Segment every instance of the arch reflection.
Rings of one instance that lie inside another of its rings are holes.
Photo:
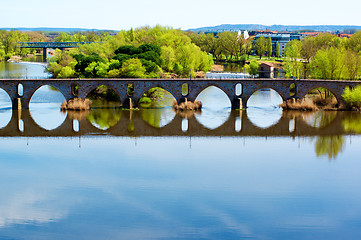
[[[168,107],[169,108],[151,109],[143,109],[139,112],[141,113],[141,118],[152,127],[161,128],[169,124],[174,119],[176,114],[173,110],[172,108]]]
[[[217,128],[223,125],[228,119],[230,115],[231,111],[231,103],[227,95],[219,88],[214,86],[210,86],[205,89],[198,95],[196,99],[202,102],[202,109],[201,114],[195,115],[196,120],[205,127],[212,130]]]
[[[6,127],[10,121],[12,116],[12,103],[10,97],[5,90],[4,90],[0,88],[0,129]]]
[[[250,121],[256,126],[260,128],[266,129],[278,123],[282,116],[282,110],[279,106],[283,101],[281,97],[277,92],[272,89],[261,89],[254,92],[247,102],[247,115]]]
[[[310,126],[316,128],[322,128],[327,126],[336,118],[337,114],[337,112],[335,111],[318,111],[310,113],[309,113],[302,115],[303,120]]]
[[[106,130],[114,126],[120,121],[122,114],[122,110],[119,108],[94,108],[96,109],[92,109],[86,117],[89,122],[95,127],[101,130]]]
[[[48,85],[45,85],[36,90],[36,91],[31,98],[29,107],[31,116],[36,123],[41,127],[47,130],[52,130],[57,128],[63,123],[66,118],[66,114],[61,113],[60,108],[61,103],[65,100],[64,96],[60,91],[53,87]]]

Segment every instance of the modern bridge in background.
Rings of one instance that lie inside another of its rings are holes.
[[[65,48],[75,48],[83,44],[88,44],[92,42],[19,42],[20,48],[42,48],[43,50],[43,61],[46,62],[47,56],[47,49],[51,48],[56,49],[61,49],[61,50]]]

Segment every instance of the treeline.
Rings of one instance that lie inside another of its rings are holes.
[[[37,52],[42,51],[42,49],[22,48],[19,47],[19,42],[50,42],[54,41],[65,42],[98,42],[105,41],[111,38],[110,32],[105,31],[96,31],[67,33],[63,32],[58,33],[48,32],[29,31],[25,32],[21,32],[17,30],[13,30],[9,31],[5,30],[0,30],[0,61],[6,60],[16,55],[22,57],[28,54],[34,54]]]
[[[77,48],[66,51],[56,50],[55,56],[50,60],[48,71],[52,73],[54,77],[60,78],[83,77],[93,77],[97,78],[106,77],[143,77],[150,78],[169,77],[175,74],[178,76],[196,76],[196,72],[201,71],[206,72],[210,70],[213,64],[212,57],[195,45],[187,35],[183,31],[165,27],[157,26],[152,28],[144,27],[120,32],[114,36],[107,35],[97,42],[82,45]],[[61,34],[58,40],[75,41],[74,36],[69,40],[67,35]],[[78,35],[76,40],[89,41]]]
[[[357,32],[348,39],[346,38],[341,38],[328,33],[320,34],[314,37],[307,37],[300,41],[295,40],[288,43],[285,50],[286,62],[285,67],[286,73],[286,77],[292,77],[310,79],[351,80],[360,79],[361,71],[361,32]]]
[[[241,61],[245,61],[248,55],[253,52],[252,44],[253,38],[244,39],[244,33],[239,36],[237,32],[222,32],[217,34],[209,33],[201,33],[187,32],[188,36],[193,40],[191,41],[201,48],[201,50],[206,52],[212,55],[215,60],[226,60],[230,61],[232,60]]]
[[[43,34],[45,33],[37,32],[22,32],[15,30],[8,31],[4,30],[0,30],[0,61],[9,59],[10,58],[15,55],[24,56],[28,54],[32,54],[36,52],[36,49],[29,49],[25,48],[21,49],[18,43],[21,42],[39,42],[46,41],[49,39]]]

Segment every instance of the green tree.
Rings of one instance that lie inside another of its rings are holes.
[[[348,80],[353,80],[358,79],[361,73],[361,56],[357,53],[351,50],[347,50],[345,53],[344,57],[345,71],[345,76],[344,78]]]
[[[270,36],[268,36],[267,41],[267,52],[269,59],[272,55],[272,50],[273,52],[272,45],[272,40]]]
[[[265,54],[266,50],[266,40],[264,36],[262,35],[261,34],[260,38],[258,38],[255,42],[255,49],[257,54],[260,58],[261,59],[263,58],[261,57]]]
[[[286,62],[285,67],[286,72],[286,76],[289,77],[294,76],[292,77],[300,78],[300,71],[302,68],[302,63],[300,62],[301,56],[301,42],[296,40],[294,40],[287,43],[285,51]]]
[[[259,63],[255,61],[252,61],[249,65],[249,75],[250,73],[253,77],[254,76],[258,74],[259,67]]]
[[[358,31],[350,37],[351,38],[347,40],[346,44],[345,44],[347,49],[351,50],[357,53],[361,53],[361,31]]]
[[[320,79],[338,80],[342,78],[342,76],[344,69],[344,51],[341,49],[331,47],[325,50],[319,50],[316,54],[312,61],[312,66],[311,75],[313,78]]]
[[[237,33],[233,32],[226,31],[218,34],[218,40],[220,44],[221,48],[221,51],[224,56],[230,60],[234,57],[236,57],[238,61],[239,57],[240,49],[240,46],[237,39]]]
[[[278,41],[277,40],[275,52],[277,58],[280,57],[280,46]]]
[[[130,59],[124,62],[121,69],[120,70],[122,76],[125,77],[137,78],[141,78],[145,76],[146,70],[139,59],[132,58],[134,59]]]

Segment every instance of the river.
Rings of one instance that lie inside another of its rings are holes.
[[[30,110],[12,111],[10,100],[4,91],[0,91],[0,239],[351,239],[361,239],[361,135],[361,113],[328,112],[306,113],[282,111],[277,105],[282,101],[276,92],[267,90],[257,92],[250,100],[246,111],[233,111],[225,94],[215,87],[205,90],[199,97],[204,106],[201,112],[187,115],[176,113],[169,107],[136,111],[127,111],[119,109],[93,109],[90,113],[77,115],[60,112],[59,107],[63,99],[61,94],[45,86],[36,92],[30,104]],[[9,67],[21,73],[18,77],[24,77],[27,68],[29,76],[42,76],[44,66],[25,63]],[[33,65],[39,67],[40,71],[29,72]],[[0,74],[4,74],[4,68],[0,64]]]

